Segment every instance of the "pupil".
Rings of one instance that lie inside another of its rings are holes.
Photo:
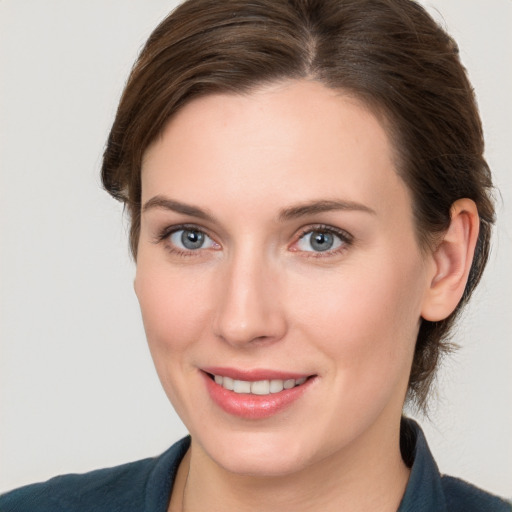
[[[181,241],[184,247],[188,249],[196,249],[200,248],[203,244],[204,240],[204,234],[196,231],[192,231],[184,230],[181,237]]]
[[[330,249],[333,245],[333,236],[328,233],[314,232],[311,237],[311,245],[315,250],[320,251],[325,251]]]

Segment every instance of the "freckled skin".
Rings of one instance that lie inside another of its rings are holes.
[[[394,476],[403,471],[398,448],[398,427],[426,290],[433,276],[416,242],[410,197],[406,187],[395,172],[390,142],[379,120],[353,98],[314,82],[302,81],[269,86],[247,95],[212,95],[192,101],[173,118],[162,135],[145,153],[142,174],[142,204],[159,195],[206,210],[215,218],[206,220],[157,207],[143,212],[135,284],[151,353],[166,393],[192,435],[192,467],[204,472],[223,471],[239,475],[291,477],[314,467],[321,473],[322,467],[361,468],[370,460],[387,461]],[[316,375],[314,385],[296,402],[273,417],[255,421],[233,417],[211,402],[199,370],[208,366],[226,366],[243,369],[264,368]],[[288,219],[279,219],[281,209],[316,200],[344,200],[362,205],[374,211],[334,210]],[[162,229],[187,224],[205,232],[207,244],[184,253],[177,236],[154,243]],[[313,232],[321,224],[350,234],[350,243],[334,235],[335,247],[332,251],[317,251],[302,235],[308,229]]]

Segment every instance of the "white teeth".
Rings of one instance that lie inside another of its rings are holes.
[[[284,381],[284,389],[290,389],[294,387],[295,385],[295,380],[293,379],[288,379]]]
[[[270,383],[270,393],[277,393],[283,390],[284,388],[284,384],[282,380],[271,380]]]
[[[251,384],[249,381],[235,380],[234,381],[234,386],[233,391],[236,393],[250,393],[251,391]]]
[[[261,395],[267,395],[273,393],[278,393],[286,389],[291,389],[296,386],[302,385],[308,379],[305,377],[294,379],[279,380],[279,379],[255,381],[247,381],[232,379],[233,378],[218,375],[214,375],[214,381],[226,389],[237,393]]]
[[[251,383],[251,392],[252,394],[261,395],[266,395],[270,393],[270,383],[267,379],[262,381],[256,381]]]
[[[221,379],[223,379],[221,384],[225,389],[230,390],[234,390],[234,381],[232,378],[226,377],[221,377]]]

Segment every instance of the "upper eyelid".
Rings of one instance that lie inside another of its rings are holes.
[[[198,256],[205,250],[219,250],[216,248],[221,246],[214,237],[210,236],[206,231],[200,227],[193,225],[188,224],[184,225],[174,225],[165,227],[158,232],[152,243],[161,244],[170,252],[183,256]],[[185,247],[181,247],[171,240],[171,236],[181,231],[188,231],[200,232],[212,242],[216,247],[200,247],[196,249],[190,249]]]
[[[183,225],[168,225],[163,227],[156,229],[152,236],[151,242],[156,245],[164,244],[164,247],[169,245],[174,247],[176,245],[170,241],[170,237],[175,233],[181,230],[187,229],[187,226]],[[189,226],[188,229],[195,229],[198,231],[204,232],[202,230]],[[209,236],[206,232],[205,235]],[[178,250],[182,250],[178,248]]]
[[[312,224],[310,225],[306,225],[296,230],[291,245],[296,243],[307,234],[316,231],[331,233],[341,238],[346,243],[352,243],[354,237],[349,232],[344,229],[325,224]],[[202,226],[192,223],[185,223],[175,225],[167,226],[159,230],[154,243],[158,243],[164,240],[174,233],[183,230],[188,230],[201,232],[212,240],[218,245],[222,246],[216,236],[212,236],[208,229]]]
[[[210,238],[215,241],[215,238],[211,236],[208,230],[200,226],[194,224],[188,223],[184,223],[186,224],[182,224],[167,226],[157,231],[157,237],[160,241],[168,237],[172,234],[179,231],[186,230],[201,232],[202,233]]]
[[[305,226],[299,230],[299,239],[305,235],[309,233],[317,231],[331,233],[338,236],[343,239],[348,241],[352,241],[354,237],[347,231],[343,229],[323,224],[316,224],[318,225]]]
[[[354,236],[346,230],[332,226],[323,224],[319,224],[311,226],[305,226],[300,230],[298,235],[292,243],[288,247],[292,252],[303,253],[306,257],[321,258],[328,258],[339,254],[345,251],[354,244]],[[315,231],[328,233],[337,236],[341,242],[341,246],[337,248],[323,251],[310,251],[302,250],[293,246],[296,246],[307,234],[315,232]]]
[[[172,241],[172,237],[177,234],[181,232],[187,232],[200,233],[203,237],[203,242],[209,244],[209,247],[205,247],[202,245],[194,249],[187,248],[187,247],[179,249],[181,250],[195,252],[197,252],[202,249],[212,249],[212,245],[221,247],[213,238],[203,231],[198,229],[192,228],[181,228],[179,229],[171,230],[169,234],[165,237],[174,245],[177,245],[175,241]],[[184,245],[183,237],[180,243]]]

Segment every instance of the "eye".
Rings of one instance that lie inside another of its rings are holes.
[[[327,252],[335,252],[340,249],[349,244],[351,240],[349,236],[343,232],[329,228],[319,228],[315,229],[311,229],[303,233],[296,244],[296,250],[307,252],[314,252],[318,253]]]
[[[182,228],[174,231],[168,235],[168,239],[175,248],[179,251],[194,251],[200,249],[218,248],[218,245],[210,237],[200,230],[192,228]]]

